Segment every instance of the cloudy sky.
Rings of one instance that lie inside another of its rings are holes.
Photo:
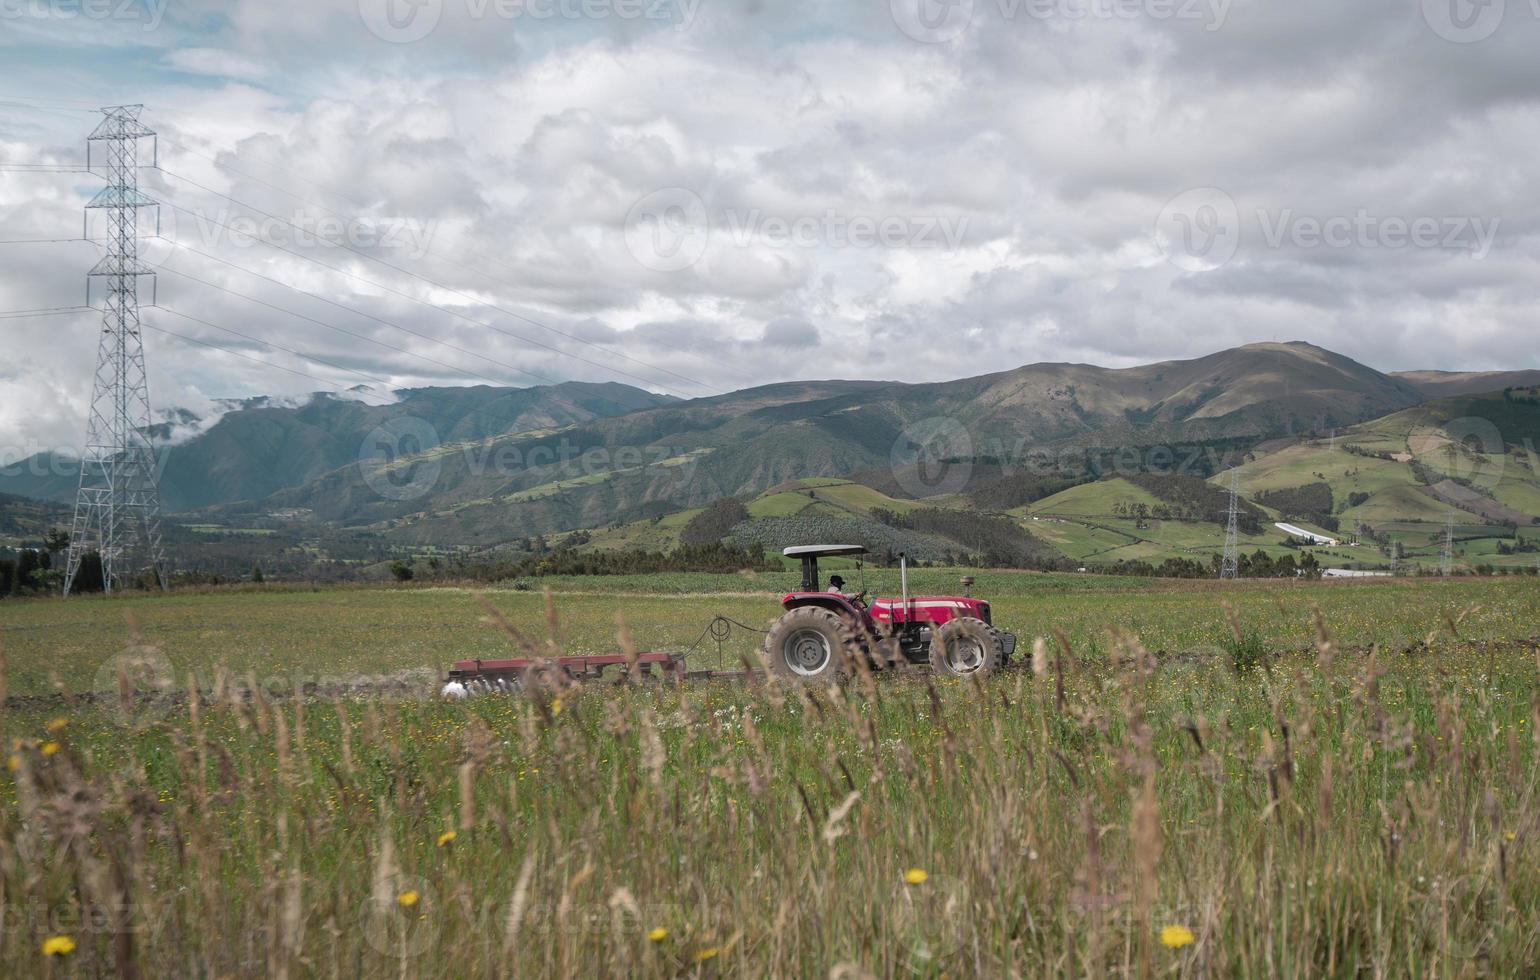
[[[935,381],[1050,359],[1125,365],[1275,339],[1308,339],[1383,369],[1537,367],[1537,220],[1540,204],[1540,0],[334,0],[0,0],[0,241],[79,237],[84,203],[103,183],[82,169],[95,106],[134,101],[159,137],[159,169],[141,168],[141,187],[165,206],[144,218],[143,258],[158,268],[158,308],[144,312],[154,402],[203,409],[215,398],[348,387],[615,379],[686,397],[781,379],[846,376]],[[8,454],[76,443],[84,426],[99,314],[0,318],[0,440]],[[97,244],[0,244],[0,313],[79,306]]]

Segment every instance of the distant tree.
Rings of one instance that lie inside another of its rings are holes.
[[[71,588],[72,593],[95,593],[104,591],[104,583],[101,557],[98,552],[92,551],[83,555]]]
[[[16,562],[11,594],[20,595],[31,591],[36,587],[34,579],[36,573],[46,568],[40,559],[40,553],[33,549],[23,549],[19,554]]]
[[[1049,553],[1042,543],[1018,523],[1004,516],[980,514],[971,511],[934,508],[919,508],[902,514],[878,508],[871,511],[873,519],[889,526],[949,538],[971,550],[973,561],[963,559],[956,564],[977,564],[999,568],[1041,567]],[[954,556],[949,553],[947,557],[950,562]]]
[[[1256,501],[1279,511],[1285,520],[1301,519],[1314,523],[1331,532],[1336,532],[1339,527],[1338,519],[1333,515],[1334,507],[1333,493],[1328,483],[1320,482],[1293,488],[1265,491],[1257,494]]]
[[[60,528],[54,528],[49,531],[45,540],[45,549],[52,554],[67,550],[70,544],[71,536],[70,531]]]
[[[404,582],[411,581],[414,576],[413,570],[411,566],[400,560],[394,560],[390,566],[390,572],[397,582]]]
[[[681,531],[680,543],[688,548],[719,542],[737,525],[749,519],[749,512],[743,503],[735,498],[728,497],[714,502],[692,518]]]
[[[264,575],[260,566],[253,566],[249,581],[256,584],[260,584],[264,583],[265,579]]]

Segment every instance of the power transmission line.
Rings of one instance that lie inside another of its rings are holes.
[[[0,319],[16,319],[32,317],[42,317],[77,313],[93,309],[91,306],[82,305],[78,306],[39,308],[27,310],[5,311],[0,311]]]
[[[448,285],[392,263],[346,244],[322,239],[327,244],[341,249],[472,303],[551,331],[602,351],[607,355],[640,364],[660,373],[669,374],[713,393],[721,393],[718,389],[672,371],[647,364],[629,356],[558,331],[525,315],[506,309]],[[271,242],[264,243],[370,285],[508,337],[648,385],[663,387],[657,382],[587,358],[425,300],[411,294],[345,271]],[[193,180],[161,167],[162,173],[303,233],[312,234],[311,230],[305,229],[282,217],[207,187]],[[222,222],[214,221],[216,225],[235,231]]]
[[[254,237],[252,240],[373,288],[401,297],[411,302],[470,323],[535,345],[559,355],[573,358],[652,387],[670,389],[653,381],[597,363],[500,329],[491,324],[443,306],[424,300],[403,291],[322,261],[281,244]],[[163,203],[180,213],[202,219],[243,237],[249,237],[246,233],[214,218],[169,202]],[[520,372],[554,385],[560,382],[520,367]]]
[[[228,333],[254,343],[347,373],[352,374],[390,389],[394,386],[390,381],[330,362],[316,356],[288,348],[194,316],[180,312],[174,308],[158,305],[155,308],[213,329]]]
[[[142,320],[141,325],[147,329],[184,341],[220,351],[227,354],[303,377],[344,390],[350,390],[351,386],[326,379],[220,345],[163,328]],[[183,316],[175,311],[165,307],[156,307],[155,309]]]
[[[560,330],[526,315],[487,303],[453,288],[340,243],[339,246],[386,267],[421,280],[436,288],[445,290],[580,344],[702,388],[709,392],[720,393],[718,389],[706,383]],[[171,139],[167,138],[167,142],[191,154],[207,160],[223,170],[256,182],[270,189],[328,213],[351,224],[367,224],[362,219],[311,200]],[[425,247],[422,251],[453,267],[476,274],[491,282],[502,282],[498,278],[464,261],[452,259]],[[268,213],[220,192],[211,189],[162,167],[162,172],[239,205],[264,214]],[[329,193],[337,192],[301,177],[302,181]],[[282,222],[282,217],[268,215]],[[281,172],[283,168],[271,167]]]
[[[507,382],[465,370],[443,361],[307,316],[225,288],[179,271],[162,263],[154,266],[158,270],[174,274],[236,297],[333,331],[448,370],[459,376],[468,376],[487,381],[498,387],[507,387]],[[294,351],[248,335],[227,327],[183,313],[163,305],[157,305],[156,308],[215,329],[224,331],[296,356],[368,378],[390,389],[395,387],[394,383],[335,365],[301,351]],[[495,422],[504,421],[487,409],[479,408],[468,411],[467,417],[480,417]],[[404,328],[400,328],[416,336],[423,336]],[[357,310],[360,316],[370,316]],[[554,386],[559,386],[559,382],[549,382]],[[461,348],[450,346],[457,351]]]
[[[52,239],[34,239],[0,240],[0,245],[21,245],[44,244],[77,243],[86,242],[96,244],[106,243],[101,239],[91,239],[80,237],[74,238]]]
[[[501,380],[465,370],[443,361],[358,333],[346,329],[270,303],[234,291],[172,268],[163,263],[153,265],[156,269],[173,274],[235,297],[295,318],[333,331],[425,362],[445,369],[458,375],[465,375],[487,381],[499,387],[504,387],[508,384]],[[252,337],[227,327],[184,313],[163,305],[157,305],[156,308],[206,326],[242,337],[256,343],[261,343],[278,350],[282,350],[295,356],[321,363],[334,368],[356,374],[377,382],[389,388],[396,387],[390,382],[357,372],[339,365],[335,365],[301,351],[291,350],[261,339]],[[468,411],[467,417],[480,417],[498,423],[505,421],[487,409],[479,408]],[[342,309],[373,319],[380,319],[361,311],[353,310],[333,303]],[[435,339],[422,335],[403,327],[398,327],[406,332],[430,340]],[[510,365],[511,369],[524,373],[528,372]],[[313,297],[324,302],[332,302],[321,297]],[[446,345],[456,350],[465,350],[452,345]],[[256,273],[250,273],[261,278],[268,278]],[[317,380],[322,380],[310,375],[302,375]],[[217,348],[232,353],[236,353],[225,348]],[[559,386],[558,382],[551,381],[552,385]],[[304,295],[314,295],[298,290]],[[235,268],[245,270],[230,263]],[[394,326],[387,321],[379,321]],[[182,338],[197,341],[193,338]],[[223,261],[212,256],[217,261]],[[445,343],[437,340],[433,342]]]
[[[345,392],[357,387],[324,378],[206,340],[173,331],[150,322],[142,322],[145,328],[183,341],[205,347],[333,387]],[[187,320],[280,350],[305,360],[310,360],[378,382],[388,390],[393,390],[395,386],[391,383],[351,369],[325,361],[300,351],[296,351],[253,338],[240,332],[182,312],[166,306],[154,306],[155,310],[177,316]],[[467,412],[465,418],[480,417],[499,424],[506,421],[485,408],[476,408]]]
[[[98,114],[104,100],[80,100],[52,97],[39,98],[30,96],[15,96],[0,94],[0,105],[14,105],[29,108],[46,108],[42,103],[52,103],[61,108],[57,111],[71,111]]]
[[[170,239],[164,239],[175,247],[190,251],[250,275],[355,315],[367,318],[427,341],[485,361],[551,385],[560,383],[548,377],[411,329],[394,322],[345,305],[291,285]],[[158,268],[235,297],[349,336],[369,342],[468,376],[478,378],[499,386],[507,386],[508,382],[449,364],[375,339],[235,291],[180,271],[162,262]]]

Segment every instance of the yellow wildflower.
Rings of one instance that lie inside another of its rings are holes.
[[[9,771],[14,772],[19,770],[21,763],[21,759],[19,755],[11,754],[7,760],[7,767]]]
[[[1195,940],[1194,934],[1189,928],[1179,925],[1171,925],[1163,928],[1160,934],[1160,940],[1163,945],[1172,948],[1180,948],[1192,944]]]
[[[457,832],[453,830],[446,830],[437,836],[437,847],[443,847],[455,841],[457,837]]]
[[[68,724],[68,718],[59,717],[53,719],[48,722],[46,728],[51,733],[56,733],[64,729]]]
[[[555,716],[560,715],[563,709],[563,699],[560,697],[556,697],[551,704],[552,715]]]
[[[647,933],[647,939],[652,942],[656,943],[661,942],[667,938],[668,934],[668,929],[661,927],[655,927]]]
[[[702,949],[695,954],[694,958],[696,962],[704,962],[713,959],[719,955],[720,951],[718,947],[713,946]]]
[[[50,756],[58,752],[61,746],[58,742],[54,741],[45,742],[41,747],[41,751],[44,756]]]
[[[398,904],[404,908],[411,908],[417,905],[421,896],[416,890],[409,890],[402,893],[398,896]]]
[[[65,956],[75,951],[77,945],[70,936],[65,935],[51,936],[43,942],[41,949],[43,956]]]
[[[905,882],[912,886],[917,886],[923,884],[928,878],[928,874],[924,869],[917,868],[912,868],[905,872],[904,877]]]

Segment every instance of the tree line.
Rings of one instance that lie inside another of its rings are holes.
[[[783,569],[779,560],[767,557],[759,545],[740,546],[719,541],[701,545],[683,545],[669,552],[637,549],[581,552],[563,547],[515,561],[455,561],[428,570],[432,577],[492,582],[551,576],[589,576],[634,575],[679,572],[698,572],[732,574],[743,570],[776,571]],[[415,569],[402,565],[414,573],[405,575],[392,569],[393,577],[404,581],[414,578]]]
[[[982,566],[1003,568],[1038,568],[1059,563],[1044,545],[1016,522],[1006,517],[968,511],[937,508],[921,508],[904,513],[878,508],[871,511],[872,517],[882,523],[895,528],[936,535],[954,541],[973,552]]]
[[[1126,476],[1126,480],[1160,500],[1162,505],[1151,508],[1144,514],[1133,513],[1129,516],[1146,516],[1155,518],[1214,523],[1224,526],[1228,524],[1229,492],[1200,477],[1176,474],[1145,473]],[[1242,498],[1238,503],[1238,528],[1243,534],[1260,534],[1263,512]]]

